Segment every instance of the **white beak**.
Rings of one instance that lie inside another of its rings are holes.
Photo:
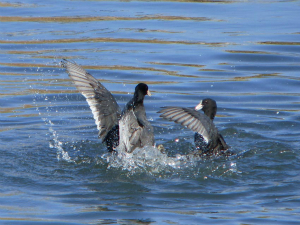
[[[198,111],[202,109],[203,108],[202,99],[198,105],[196,105],[195,110]]]

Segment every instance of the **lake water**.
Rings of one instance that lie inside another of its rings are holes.
[[[67,0],[61,1],[14,0],[0,2],[0,119],[1,123],[0,156],[0,224],[240,224],[300,224],[300,146],[299,142],[300,130],[300,1],[278,1],[274,0],[258,1],[135,1]],[[152,148],[140,149],[133,154],[118,157],[108,154],[105,147],[97,137],[97,129],[85,98],[77,91],[67,74],[59,65],[62,58],[72,60],[81,65],[104,84],[114,95],[121,107],[131,98],[135,85],[140,82],[148,83],[152,97],[146,96],[145,105],[148,117],[154,127],[156,143],[165,145],[166,155]],[[214,122],[235,155],[227,158],[221,157],[204,158],[192,157],[189,153],[193,152],[193,132],[173,123],[161,119],[156,112],[163,106],[174,106],[193,107],[206,97],[214,98],[218,104],[218,114]]]

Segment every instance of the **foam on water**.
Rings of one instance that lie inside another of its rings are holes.
[[[166,154],[161,152],[157,147],[147,146],[143,148],[139,148],[135,149],[132,153],[128,153],[121,149],[117,148],[117,154],[113,154],[107,157],[107,160],[109,164],[109,168],[114,168],[112,167],[120,168],[120,167],[124,170],[133,171],[144,170],[148,171],[152,173],[158,173],[167,168],[179,169],[183,167],[189,166],[193,166],[197,161],[192,158],[189,158],[185,156],[178,154],[177,157],[170,157]]]
[[[117,154],[105,154],[100,157],[108,163],[107,169],[121,169],[128,172],[128,174],[145,173],[160,177],[163,176],[171,176],[176,175],[186,177],[197,176],[195,177],[203,176],[206,180],[209,175],[214,174],[218,176],[222,176],[228,173],[240,173],[237,168],[236,162],[231,159],[220,162],[214,163],[212,158],[206,159],[194,154],[187,154],[185,155],[177,154],[173,157],[167,155],[155,147],[148,146],[143,148],[137,148],[133,153],[128,153],[121,149],[117,149]]]

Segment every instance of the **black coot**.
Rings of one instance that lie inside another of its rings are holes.
[[[80,66],[74,63],[64,59],[62,62],[62,66],[66,68],[67,72],[79,91],[84,95],[92,111],[99,132],[98,136],[106,143],[108,151],[113,151],[119,145],[128,152],[132,152],[137,147],[143,147],[147,145],[151,146],[155,146],[154,139],[153,128],[147,119],[145,109],[143,103],[145,95],[151,95],[147,85],[143,83],[141,83],[136,86],[133,98],[128,102],[122,112],[121,111],[114,97],[102,84]]]
[[[163,109],[157,113],[161,113],[160,117],[170,120],[185,126],[195,132],[194,140],[196,147],[201,153],[206,154],[216,154],[229,148],[221,134],[220,135],[218,131],[213,122],[215,116],[217,111],[217,103],[212,99],[208,98],[203,100],[194,108],[170,107],[162,107]],[[204,113],[197,112],[201,109]]]

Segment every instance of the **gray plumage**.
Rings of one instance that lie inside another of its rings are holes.
[[[216,128],[213,123],[207,116],[196,111],[192,108],[170,107],[162,107],[163,109],[157,113],[161,113],[160,117],[161,117],[170,121],[172,121],[188,128],[195,132],[196,132],[202,135],[207,144],[216,130]]]
[[[154,137],[153,128],[150,123],[147,119],[145,109],[143,104],[144,96],[147,95],[151,95],[146,84],[141,83],[136,86],[134,95],[132,99],[127,103],[122,112],[122,116],[119,123],[120,131],[120,147],[128,152],[132,152],[136,147],[153,146],[155,145]]]
[[[143,104],[144,97],[148,92],[148,86],[145,84],[138,84],[136,87],[134,97],[126,106],[122,113],[113,95],[97,80],[90,74],[85,71],[82,67],[74,63],[64,59],[62,62],[62,66],[66,69],[69,75],[76,87],[86,99],[89,105],[99,132],[98,136],[102,139],[102,142],[106,142],[107,147],[109,151],[113,151],[119,144],[120,136],[121,135],[122,140],[129,140],[131,144],[129,149],[125,149],[129,152],[132,152],[137,147],[143,147],[145,142],[142,139],[145,132],[141,132],[141,134],[135,133],[136,128],[137,129],[143,130],[144,123],[140,124],[136,121],[140,120],[148,122],[147,127],[148,128],[153,131],[152,125],[147,120],[145,110]],[[122,130],[127,130],[127,132],[123,132],[119,134],[120,119],[128,121],[126,123],[122,122]],[[127,106],[129,103],[132,104],[132,108],[134,109],[133,113],[130,113]],[[152,131],[153,140],[145,143],[154,145],[154,136]],[[131,136],[135,136],[134,140],[130,139]],[[133,100],[135,99],[139,99],[139,101]],[[141,87],[144,90],[140,90]]]
[[[211,99],[204,99],[195,108],[171,107],[164,107],[157,113],[161,113],[160,117],[180,124],[196,132],[195,138],[196,149],[203,151],[201,152],[226,150],[228,147],[222,136],[218,131],[213,122],[217,110],[217,106],[215,101]],[[198,112],[201,108],[205,114]]]

